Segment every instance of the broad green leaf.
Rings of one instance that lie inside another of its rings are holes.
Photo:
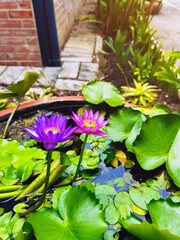
[[[0,239],[3,240],[7,240],[9,236],[9,235],[6,229],[5,228],[1,228],[0,226]]]
[[[147,205],[151,200],[155,199],[153,200],[158,200],[160,199],[160,195],[159,195],[158,191],[154,190],[156,189],[151,189],[151,188],[146,186],[146,184],[141,184],[141,191],[142,189],[144,199]]]
[[[51,240],[85,240],[83,239],[90,240],[101,240],[104,231],[107,230],[107,225],[104,214],[93,193],[89,192],[86,188],[82,187],[76,188],[74,187],[60,195],[59,200],[58,209],[59,215],[54,209],[44,208],[37,212],[32,213],[28,216],[27,220],[33,227],[34,232],[37,240],[49,240],[49,236],[51,236]]]
[[[107,125],[106,130],[107,128],[107,133],[110,135],[112,140],[116,142],[117,141],[121,141],[126,139],[125,144],[126,142],[126,146],[128,149],[128,151],[133,151],[132,145],[137,136],[140,132],[142,125],[142,124],[146,119],[146,117],[141,112],[134,110],[131,108],[122,108],[122,109],[110,115],[109,120],[111,120],[111,122]]]
[[[180,159],[180,130],[179,132],[180,126],[180,116],[170,114],[166,115],[156,116],[150,119],[143,124],[141,132],[134,143],[134,150],[138,161],[143,169],[148,170],[154,169],[162,164],[167,161],[167,168],[168,172],[174,181],[177,186],[180,186],[180,181],[179,177],[180,173],[180,167],[179,163]]]
[[[17,96],[17,94],[9,92],[0,92],[0,99],[7,99],[11,97]]]
[[[142,209],[147,211],[147,207],[144,199],[143,196],[142,192],[141,192],[138,190],[132,187],[130,187],[129,190],[129,194],[132,200],[138,207],[142,208]]]
[[[155,239],[162,240],[180,240],[180,237],[171,233],[166,229],[167,230],[161,230],[153,224],[143,221],[134,216],[132,216],[128,219],[126,219],[122,221],[124,228],[129,232],[135,236],[142,240],[157,240]]]
[[[162,200],[155,201],[151,201],[148,205],[148,209],[153,222],[158,228],[162,230],[167,229],[173,234],[175,234],[179,236],[180,238],[180,207],[179,203],[174,203],[170,200],[166,200],[160,199]]]
[[[12,212],[8,212],[8,213],[3,214],[5,215],[0,216],[0,224],[1,228],[6,228],[6,226],[9,222],[12,216]]]
[[[55,210],[58,210],[58,199],[61,194],[65,191],[71,188],[71,185],[66,185],[68,186],[63,186],[58,188],[54,191],[52,197],[53,195],[52,202],[53,204],[52,205]]]
[[[16,222],[15,223],[13,227],[12,232],[12,233],[15,240],[24,240],[25,238],[23,232],[23,226],[25,222],[25,219],[20,219]]]
[[[27,92],[37,80],[38,79],[40,75],[38,73],[34,72],[27,72],[25,75],[24,79],[12,85],[8,88],[8,90],[14,93],[19,95],[20,96],[24,96]]]
[[[16,179],[17,178],[15,173],[16,171],[14,167],[13,166],[9,166],[11,167],[6,168],[5,173],[5,177],[8,179]]]
[[[112,187],[106,184],[102,184],[100,185],[95,187],[95,194],[97,195],[101,194],[110,195],[116,195],[117,193],[117,191]]]
[[[33,168],[33,161],[28,161],[24,163],[20,165],[20,166],[17,170],[17,177],[23,182],[29,178],[31,176]]]
[[[105,209],[105,213],[106,221],[110,224],[114,224],[118,222],[120,218],[120,216],[119,212],[114,205],[115,204],[111,204]]]
[[[118,89],[113,85],[109,83],[97,80],[93,81],[84,86],[82,90],[82,93],[87,101],[94,104],[98,104],[103,102],[104,101],[111,106],[114,107],[122,105],[125,103],[125,99],[120,95]]]
[[[114,199],[114,203],[117,209],[119,208],[121,204],[126,204],[130,206],[131,208],[133,205],[133,203],[128,193],[124,191],[119,192],[117,195],[116,195]]]

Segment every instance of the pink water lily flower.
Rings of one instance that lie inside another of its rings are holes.
[[[60,142],[65,142],[75,136],[71,134],[73,133],[77,127],[73,127],[69,126],[66,130],[67,118],[63,117],[62,113],[60,116],[56,115],[53,113],[50,118],[47,117],[42,114],[41,117],[37,117],[38,120],[35,120],[36,126],[31,125],[32,128],[25,128],[27,134],[31,137],[35,139],[44,143],[44,148],[48,149],[56,147],[57,143]]]
[[[104,121],[104,115],[102,115],[99,117],[98,118],[99,112],[98,110],[94,115],[92,109],[91,109],[88,114],[87,111],[84,107],[83,111],[83,115],[81,118],[81,115],[77,113],[76,115],[73,111],[72,114],[73,114],[72,118],[74,121],[78,126],[78,128],[74,131],[77,133],[85,133],[89,135],[93,134],[101,136],[110,136],[104,132],[99,130],[100,129],[109,123],[112,120]]]

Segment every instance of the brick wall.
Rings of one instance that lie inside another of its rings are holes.
[[[56,20],[58,36],[59,43],[60,49],[62,49],[74,24],[74,22],[78,16],[81,9],[86,0],[54,0],[54,4]]]
[[[42,66],[39,45],[36,28],[34,17],[33,8],[31,0],[0,0],[0,65],[15,66]],[[74,22],[78,15],[83,5],[86,0],[54,0],[55,13],[57,26],[58,37],[60,49],[62,48],[73,26]]]
[[[20,65],[33,66],[41,66],[41,59],[38,40],[34,18],[32,7],[31,0],[1,0],[0,3],[0,65],[11,65],[16,66]]]

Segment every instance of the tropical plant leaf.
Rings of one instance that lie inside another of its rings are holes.
[[[101,240],[104,231],[107,230],[107,225],[104,214],[101,209],[101,207],[98,202],[95,198],[94,194],[89,191],[84,187],[80,187],[76,188],[75,187],[68,190],[59,196],[58,213],[54,209],[44,208],[37,212],[32,213],[28,216],[27,220],[33,227],[34,232],[37,240],[49,240],[49,236],[53,240],[91,240]]]
[[[164,230],[161,230],[153,224],[143,221],[134,216],[131,216],[131,217],[122,221],[124,228],[129,232],[137,237],[142,240],[156,240],[154,239],[163,240],[180,240],[180,237],[171,233],[170,233],[168,229]]]
[[[161,199],[157,201],[151,201],[148,205],[148,209],[153,222],[159,229],[164,230],[162,229],[167,229],[173,234],[175,234],[179,236],[180,238],[180,207],[179,203],[175,203],[170,200],[165,200]]]
[[[122,109],[110,115],[109,120],[111,120],[111,121],[106,128],[107,129],[107,133],[110,135],[112,140],[116,142],[117,141],[121,141],[126,139],[125,144],[126,142],[126,146],[128,149],[128,151],[133,151],[133,149],[132,145],[137,136],[140,132],[142,125],[142,124],[146,119],[145,115],[138,111],[134,110],[131,108],[122,108]]]
[[[180,187],[180,181],[179,177],[180,173],[180,141],[180,116],[170,114],[166,115],[156,116],[150,119],[143,124],[141,132],[134,143],[134,150],[138,161],[143,169],[148,170],[154,169],[166,162],[168,172],[171,177],[176,185]]]
[[[38,79],[40,75],[38,73],[34,72],[27,72],[25,75],[24,79],[10,86],[10,87],[7,89],[13,93],[18,94],[20,96],[24,96],[27,92],[37,80]]]
[[[104,101],[108,104],[113,107],[119,106],[124,104],[125,102],[124,98],[120,95],[118,89],[113,85],[109,83],[97,80],[96,80],[94,81],[93,81],[84,86],[82,90],[82,93],[87,101],[94,104],[98,104],[103,102]]]
[[[0,99],[7,99],[11,97],[17,96],[17,94],[9,92],[0,92]]]

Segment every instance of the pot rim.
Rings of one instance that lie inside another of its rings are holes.
[[[21,104],[20,105],[16,111],[16,113],[21,112],[26,109],[27,111],[28,109],[30,110],[34,107],[36,107],[46,105],[55,102],[72,102],[76,101],[78,102],[85,101],[85,100],[84,96],[61,96],[59,97],[53,97],[45,99],[40,99],[35,101],[23,103]],[[14,108],[15,107],[11,107],[4,110],[0,111],[0,120],[4,120],[5,119],[10,115]]]

